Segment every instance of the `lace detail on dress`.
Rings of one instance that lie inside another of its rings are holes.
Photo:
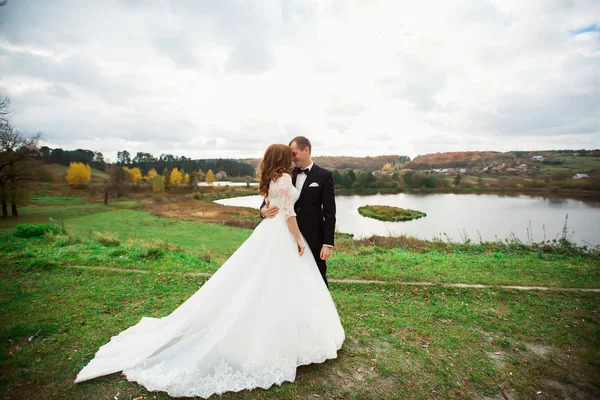
[[[212,374],[200,377],[192,371],[186,370],[180,367],[174,369],[165,367],[164,362],[150,367],[145,367],[143,363],[124,372],[128,380],[135,381],[144,386],[150,391],[165,391],[173,397],[190,397],[199,396],[203,398],[207,398],[214,394],[220,394],[230,391],[250,390],[256,388],[266,389],[275,384],[280,385],[285,381],[293,382],[296,374],[296,365],[284,356],[278,355],[273,362],[266,365],[261,365],[253,363],[249,363],[233,368],[224,358],[215,367]]]
[[[271,183],[269,187],[269,195],[268,197],[272,203],[276,201],[278,203],[283,216],[287,219],[293,216],[297,216],[294,210],[294,204],[297,199],[294,192],[298,191],[293,185],[291,176],[288,174],[284,174],[276,181]]]

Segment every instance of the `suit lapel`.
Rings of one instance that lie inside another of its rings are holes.
[[[296,183],[299,169],[297,168],[299,167],[295,167],[293,171],[292,172],[292,182],[293,186],[296,186]]]

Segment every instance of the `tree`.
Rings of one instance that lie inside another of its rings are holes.
[[[456,177],[454,179],[453,183],[455,186],[459,186],[461,182],[462,178],[463,177],[459,174],[460,175],[456,175]]]
[[[374,176],[372,172],[362,172],[358,177],[354,185],[359,188],[374,187],[376,182],[377,182],[377,178]]]
[[[332,173],[334,184],[334,185],[338,185],[342,184],[342,176],[339,172],[338,170],[334,170]]]
[[[181,173],[178,169],[179,168],[175,168],[171,171],[170,178],[170,184],[174,186],[178,186],[182,183],[183,177]]]
[[[152,177],[152,184],[153,192],[163,192],[165,188],[165,186],[163,180],[161,176],[156,175],[153,179]]]
[[[91,168],[88,164],[84,164],[80,162],[72,162],[68,169],[66,178],[67,182],[71,185],[78,186],[86,186],[91,180]]]
[[[131,162],[131,158],[130,153],[126,150],[122,151],[119,151],[117,154],[117,163],[123,165],[129,165]]]
[[[168,188],[170,185],[170,171],[165,167],[163,170],[162,177],[165,188]]]
[[[344,173],[341,178],[341,184],[346,188],[351,188],[353,184],[353,181],[351,176],[349,172],[348,171]]]
[[[8,203],[11,203],[11,212],[14,217],[18,216],[18,206],[24,204],[29,196],[28,186],[38,175],[39,162],[35,157],[39,157],[38,146],[38,142],[41,136],[39,133],[30,138],[25,137],[8,122],[2,122],[0,125],[0,200],[2,212],[2,217],[8,217]]]
[[[357,178],[353,170],[352,169],[348,171],[348,175],[350,180],[353,185]]]
[[[153,182],[154,177],[158,176],[158,175],[155,169],[153,168],[149,170],[145,178],[145,180],[146,180],[152,184]]]
[[[142,174],[140,169],[136,167],[137,168],[133,168],[123,167],[123,169],[125,173],[125,177],[126,181],[130,182],[132,186],[139,186],[139,182],[140,182],[142,178]]]
[[[10,116],[12,115],[11,103],[10,98],[6,96],[2,96],[1,98],[0,96],[0,124],[4,125],[9,123]]]
[[[406,171],[402,177],[406,185],[410,186],[411,184],[412,179],[415,173],[412,171],[408,171],[407,173]]]
[[[124,169],[117,164],[112,164],[108,167],[107,172],[109,175],[109,179],[104,179],[104,204],[108,205],[108,202],[110,191],[116,190],[117,194],[117,197],[121,197],[122,193],[122,189],[126,179]]]
[[[183,178],[183,185],[185,186],[189,186],[190,180],[190,175],[187,173],[186,172]]]
[[[215,182],[215,177],[213,171],[209,169],[207,173],[206,174],[206,183],[210,185],[211,184],[214,182]]]
[[[392,165],[390,163],[386,163],[383,167],[382,169],[383,171],[387,171],[388,172],[392,170]]]

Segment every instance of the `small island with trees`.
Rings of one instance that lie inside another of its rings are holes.
[[[389,206],[377,205],[368,205],[357,208],[361,216],[376,219],[376,220],[395,222],[408,221],[421,218],[426,216],[426,213],[420,211]]]

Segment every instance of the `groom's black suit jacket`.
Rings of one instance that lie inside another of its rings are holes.
[[[300,231],[306,240],[309,246],[325,282],[327,284],[326,273],[326,262],[320,259],[320,254],[323,244],[334,246],[334,238],[336,218],[336,207],[335,203],[333,178],[331,172],[313,164],[303,185],[300,196],[295,204],[294,208],[297,215],[297,220]],[[295,168],[292,175],[292,182],[295,186],[297,177],[300,172],[299,168]],[[265,203],[264,201],[261,210]]]

